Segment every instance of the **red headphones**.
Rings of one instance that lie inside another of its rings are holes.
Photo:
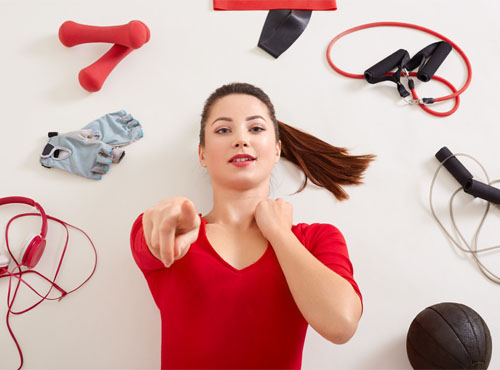
[[[69,294],[74,292],[84,285],[93,275],[96,269],[97,263],[97,254],[95,246],[89,236],[82,230],[77,227],[51,216],[46,214],[42,207],[37,203],[31,199],[24,197],[16,196],[0,198],[0,205],[15,203],[22,203],[36,208],[39,213],[25,213],[17,215],[11,218],[6,227],[5,234],[5,241],[10,258],[0,253],[0,278],[8,277],[8,296],[7,301],[8,307],[6,319],[7,327],[16,346],[20,357],[20,365],[18,370],[22,368],[23,364],[23,356],[20,345],[15,336],[10,325],[9,320],[10,314],[19,315],[28,312],[37,306],[45,300],[59,300]],[[76,287],[67,291],[63,289],[55,282],[59,273],[68,244],[69,238],[69,233],[68,226],[82,232],[89,241],[93,249],[95,257],[95,261],[93,270],[85,280]],[[57,222],[63,226],[66,231],[66,239],[56,271],[52,278],[48,278],[34,269],[41,257],[45,249],[48,220]],[[30,237],[21,253],[19,261],[15,258],[9,247],[8,233],[11,222],[16,219],[25,216],[40,216],[42,220],[41,234]],[[39,301],[27,308],[20,311],[14,311],[12,308],[21,284],[24,284],[41,298]],[[46,293],[40,293],[27,282],[24,277],[26,274],[35,274],[42,278],[51,285]],[[56,297],[48,297],[54,287],[62,294]],[[10,259],[14,260],[16,265],[12,272],[8,270]],[[20,266],[26,266],[29,269],[23,271]]]
[[[35,207],[40,213],[42,220],[42,225],[40,234],[29,238],[24,247],[21,251],[20,256],[19,264],[31,268],[35,267],[39,261],[45,249],[46,244],[47,224],[47,217],[41,205],[29,198],[17,196],[0,198],[0,206],[5,204],[20,203]],[[6,261],[4,262],[0,261],[0,270],[7,268],[10,261]],[[10,256],[15,259],[10,250],[9,251]]]

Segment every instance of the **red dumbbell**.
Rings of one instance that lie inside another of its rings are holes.
[[[102,42],[106,42],[123,45],[135,49],[140,48],[144,43],[148,42],[150,34],[148,27],[142,22],[137,20],[133,20],[127,24],[115,26],[93,26],[80,24],[72,21],[66,21],[60,26],[59,33],[59,38],[62,44],[69,47],[84,43]]]
[[[70,21],[63,22],[59,30],[59,38],[62,44],[69,47],[84,43],[101,42],[105,42],[114,43],[113,47],[94,63],[81,70],[78,77],[82,87],[88,91],[93,92],[100,90],[108,76],[118,63],[126,57],[133,50],[139,48],[150,40],[150,30],[142,21],[134,20],[127,24],[118,26],[111,26],[105,27],[85,25]]]
[[[99,91],[110,73],[122,59],[124,59],[128,54],[134,50],[134,49],[121,45],[115,44],[113,47],[94,63],[85,68],[80,71],[78,76],[80,84],[83,88],[90,92]]]

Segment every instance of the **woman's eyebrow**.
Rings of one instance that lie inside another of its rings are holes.
[[[225,121],[232,122],[232,119],[228,117],[220,117],[216,119],[212,122],[211,126],[212,125],[216,122],[220,120]]]
[[[247,117],[246,120],[246,121],[250,121],[256,119],[261,119],[265,121],[266,121],[262,116],[258,115],[254,115],[254,116]]]
[[[223,121],[233,122],[232,118],[226,117],[220,117],[216,119],[210,124],[212,125],[216,122],[220,120]],[[253,115],[255,116],[250,116],[246,118],[246,121],[250,121],[256,119],[261,119],[265,121],[266,121],[262,116],[258,115]]]

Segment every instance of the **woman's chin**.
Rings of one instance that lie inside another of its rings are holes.
[[[226,179],[226,181],[221,182],[221,187],[229,190],[242,191],[246,191],[259,188],[265,186],[269,184],[269,179],[257,179],[254,177],[235,176],[230,179]]]

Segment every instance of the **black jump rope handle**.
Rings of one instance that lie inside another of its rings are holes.
[[[458,182],[464,187],[468,181],[469,181],[473,178],[472,174],[468,171],[456,157],[454,157],[452,152],[445,146],[438,151],[435,156],[441,163],[446,160],[443,165]]]
[[[472,179],[464,186],[464,191],[469,194],[475,197],[478,197],[485,200],[495,204],[500,204],[500,189],[497,188]]]
[[[500,189],[483,183],[473,179],[472,175],[453,154],[446,146],[438,151],[435,156],[458,182],[461,184],[465,192],[475,197],[477,197],[496,204],[500,204]]]

